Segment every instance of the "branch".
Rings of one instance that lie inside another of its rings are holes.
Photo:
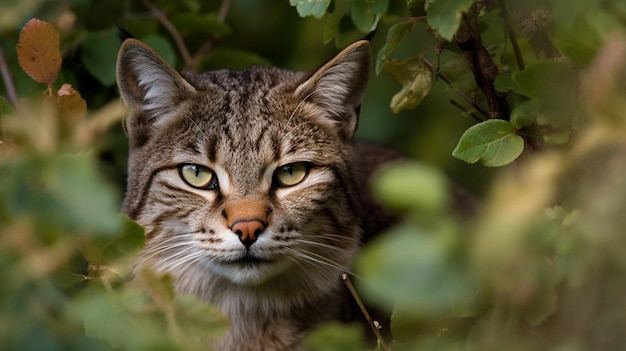
[[[148,0],[142,0],[143,3],[148,9],[151,13],[168,31],[171,35],[177,46],[183,58],[186,67],[191,67],[192,59],[188,49],[187,48],[182,37],[171,21],[154,5]]]
[[[15,109],[17,109],[18,99],[15,87],[9,70],[1,46],[0,49],[0,73],[3,79],[7,93],[8,100]]]
[[[494,63],[489,52],[484,46],[481,39],[476,12],[476,4],[474,4],[468,13],[464,15],[458,31],[452,40],[459,48],[469,65],[478,86],[486,97],[489,108],[489,118],[494,118],[508,120],[510,116],[510,108],[506,99],[506,95],[495,90],[493,83],[498,73],[498,69]]]
[[[221,37],[219,34],[215,34],[200,47],[193,56],[190,61],[187,68],[195,71],[199,62],[206,54],[212,50],[214,46]],[[222,23],[224,23],[231,6],[231,0],[223,0],[220,8],[218,14],[218,20]]]
[[[467,110],[465,107],[455,100],[453,99],[452,98],[449,102],[454,106],[460,109],[464,114],[468,115],[477,121],[478,123],[483,122],[483,120],[479,118],[476,114],[472,112]]]
[[[342,273],[342,279],[348,288],[352,295],[362,312],[375,335],[381,347],[385,351],[390,351],[390,349],[384,340],[379,330],[380,326],[378,322],[373,320],[369,314],[358,294],[356,290],[352,284],[347,274],[348,273]]]
[[[475,110],[479,112],[487,118],[490,118],[489,114],[470,97],[462,91],[456,87],[454,87],[451,80],[441,72],[437,72],[436,77],[441,79],[447,84],[453,87],[456,94],[460,96],[464,100],[472,106]],[[423,62],[432,70],[434,65],[426,59],[422,58]]]

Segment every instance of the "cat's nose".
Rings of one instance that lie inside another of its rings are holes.
[[[265,228],[264,223],[258,220],[252,220],[246,221],[244,220],[235,222],[231,227],[231,231],[238,235],[241,242],[248,248],[257,240],[258,236],[262,233]]]

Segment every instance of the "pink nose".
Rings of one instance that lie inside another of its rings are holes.
[[[257,240],[258,235],[262,233],[265,227],[264,223],[258,220],[252,220],[248,221],[238,221],[233,224],[231,228],[231,231],[238,235],[241,242],[248,248]]]

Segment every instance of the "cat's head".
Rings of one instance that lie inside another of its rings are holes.
[[[357,124],[357,111],[366,87],[371,58],[369,44],[364,41],[353,44],[313,73],[294,72],[268,67],[255,67],[242,71],[219,70],[198,74],[180,74],[151,49],[138,40],[130,39],[123,43],[118,57],[117,78],[122,97],[130,111],[125,123],[130,147],[127,190],[123,210],[146,228],[147,242],[139,261],[139,265],[174,274],[178,290],[199,293],[217,283],[235,286],[276,286],[283,284],[315,285],[336,279],[341,270],[347,268],[358,244],[359,229],[358,202],[354,186],[351,143]]]

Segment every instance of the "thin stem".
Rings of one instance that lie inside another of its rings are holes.
[[[3,79],[7,93],[7,97],[12,106],[17,110],[18,99],[15,86],[12,79],[10,72],[1,47],[0,48],[0,73]]]
[[[467,114],[477,121],[478,123],[485,121],[481,119],[475,113],[468,111],[465,107],[455,100],[453,99],[452,98],[449,102],[454,106],[460,109],[463,113]]]
[[[187,48],[182,37],[171,21],[154,5],[148,0],[142,0],[143,3],[148,9],[151,13],[168,31],[171,35],[181,54],[186,67],[191,67],[192,59],[188,49]]]
[[[384,340],[379,330],[378,323],[372,319],[362,301],[356,290],[350,280],[347,273],[342,273],[342,278],[347,287],[361,310],[372,330],[377,338],[379,343],[383,350],[389,351],[390,349]]]
[[[505,26],[508,35],[512,45],[519,70],[523,70],[525,67],[522,56],[516,37],[516,35],[510,23],[510,19],[506,5],[506,0],[500,0],[499,3],[500,3],[501,13]]]
[[[462,91],[455,87],[453,87],[456,94],[458,95],[469,104],[477,111],[483,115],[487,118],[489,118],[488,113],[478,105],[475,101]],[[437,72],[435,77],[439,78],[452,87],[452,81],[446,76],[442,72]],[[433,68],[433,64],[425,58],[422,58],[423,62],[432,70]]]

